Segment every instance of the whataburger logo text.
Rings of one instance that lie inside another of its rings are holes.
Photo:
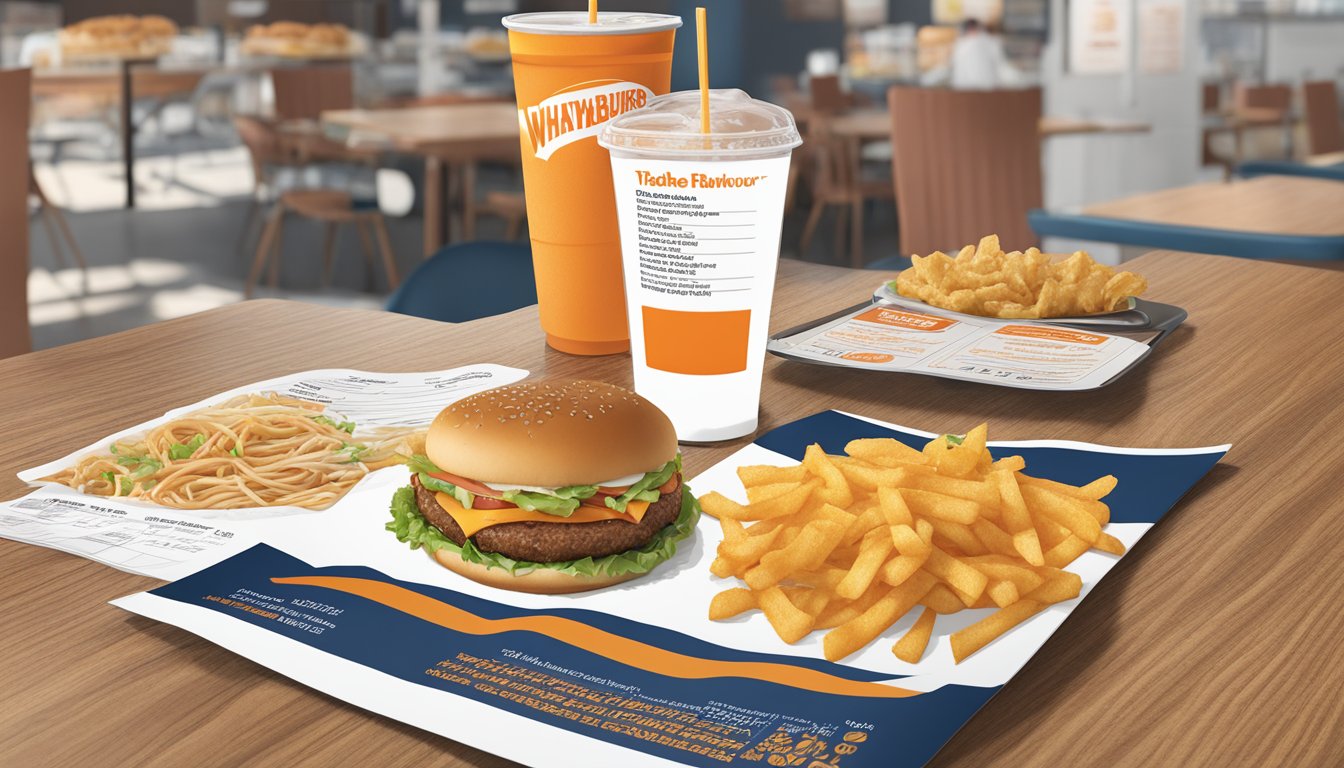
[[[530,140],[533,152],[538,159],[546,160],[560,148],[589,137],[595,137],[607,121],[628,111],[643,107],[654,93],[642,85],[624,81],[608,80],[590,82],[554,94],[536,105],[519,110],[520,123],[525,134]]]

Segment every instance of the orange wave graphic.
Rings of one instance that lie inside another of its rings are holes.
[[[663,675],[688,679],[731,677],[754,679],[821,693],[861,697],[900,698],[915,696],[918,692],[876,683],[850,680],[811,669],[770,662],[749,662],[714,660],[680,654],[607,632],[571,619],[555,616],[536,615],[499,619],[486,619],[446,603],[395,585],[362,578],[317,576],[273,578],[274,583],[322,587],[362,597],[437,625],[471,635],[490,635],[513,631],[534,632],[601,655],[626,665]]]

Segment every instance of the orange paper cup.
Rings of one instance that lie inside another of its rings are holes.
[[[570,354],[599,355],[623,352],[629,348],[619,235],[609,157],[595,140],[603,125],[612,118],[641,107],[653,96],[668,92],[675,29],[681,25],[680,17],[660,14],[601,12],[597,24],[590,24],[584,12],[520,13],[506,17],[519,115],[525,193],[541,322],[549,346]]]

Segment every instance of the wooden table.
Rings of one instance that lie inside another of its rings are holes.
[[[1313,155],[1307,157],[1304,162],[1308,165],[1318,167],[1340,165],[1344,165],[1344,151],[1340,151]]]
[[[932,431],[964,430],[985,419],[997,439],[1064,438],[1130,446],[1202,446],[1231,441],[1233,451],[1094,590],[1036,656],[950,743],[933,765],[1335,765],[1344,750],[1340,690],[1344,689],[1344,592],[1339,457],[1344,450],[1344,336],[1340,330],[1344,275],[1258,262],[1193,255],[1153,254],[1130,263],[1150,280],[1152,298],[1185,306],[1191,317],[1138,370],[1100,392],[1044,393],[915,376],[852,371],[767,359],[762,428],[835,407]],[[0,752],[6,765],[269,766],[504,766],[500,759],[337,702],[186,633],[115,609],[105,602],[156,583],[50,550],[0,540],[0,692]],[[369,370],[427,370],[489,360],[546,375],[581,375],[630,384],[628,358],[575,358],[544,348],[534,309],[458,326],[388,314],[261,300],[1,361],[0,413],[7,430],[0,447],[0,497],[24,492],[14,473],[176,406],[259,379],[309,368],[347,366]],[[863,299],[883,275],[785,261],[782,266],[772,326],[778,330]],[[685,447],[686,468],[693,476],[739,447],[738,441],[713,447]],[[1314,345],[1305,363],[1298,349],[1308,339]]]
[[[423,156],[425,160],[424,241],[425,254],[430,255],[449,240],[448,189],[454,171],[460,168],[462,176],[464,233],[469,240],[474,215],[476,162],[483,159],[516,159],[519,154],[519,131],[518,112],[512,103],[488,102],[391,109],[329,111],[322,115],[322,124],[355,144],[365,141],[379,142],[396,151]]]
[[[1042,138],[1073,135],[1149,132],[1152,126],[1144,122],[1098,119],[1088,119],[1044,116],[1040,119],[1039,128]],[[886,109],[864,109],[841,114],[829,118],[828,126],[835,134],[865,141],[889,139],[891,132],[891,115]]]
[[[1304,235],[1344,235],[1344,185],[1336,181],[1294,176],[1262,176],[1256,178],[1159,190],[1093,206],[1085,210],[1086,214],[1105,217],[1228,230]]]
[[[132,118],[135,99],[149,99],[156,102],[150,114],[156,113],[171,98],[191,94],[213,67],[158,67],[155,60],[125,59],[114,68],[89,69],[75,68],[59,70],[35,70],[33,77],[33,98],[57,98],[75,96],[93,101],[119,104],[118,131],[121,139],[125,182],[125,208],[135,208],[134,139],[137,126]]]

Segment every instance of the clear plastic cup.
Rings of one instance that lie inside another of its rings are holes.
[[[710,93],[711,133],[702,133],[700,91],[684,91],[654,98],[643,108],[617,117],[604,127],[598,142],[610,151],[622,253],[635,388],[669,415],[682,442],[712,442],[748,435],[757,429],[762,375],[790,159],[801,140],[791,113],[781,107],[753,99],[740,90],[715,90]]]

